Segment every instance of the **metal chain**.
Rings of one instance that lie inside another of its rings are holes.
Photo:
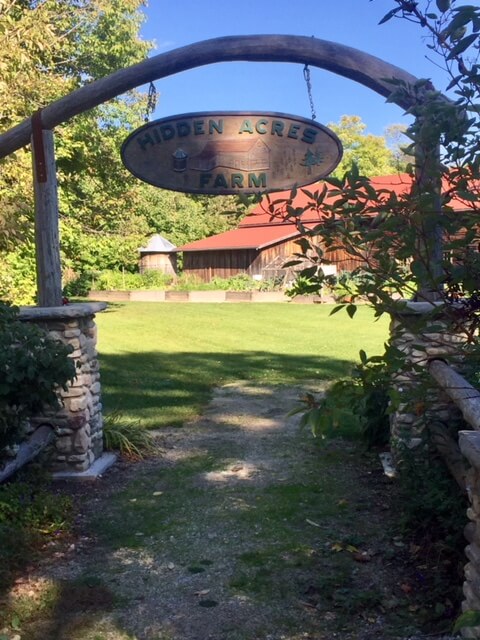
[[[310,70],[308,64],[305,64],[303,71],[304,77],[307,87],[308,95],[311,111],[312,116],[312,120],[316,120],[316,113],[312,93],[312,88],[310,74]]]
[[[157,93],[155,85],[151,82],[150,82],[147,99],[146,113],[144,119],[147,124],[151,114],[155,111],[157,100]]]

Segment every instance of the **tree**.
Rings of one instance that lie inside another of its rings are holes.
[[[408,139],[406,136],[407,126],[403,124],[390,124],[385,130],[385,139],[389,148],[393,155],[395,166],[400,170],[404,170],[412,160],[412,157],[404,150],[408,145]]]
[[[42,106],[80,86],[90,79],[143,59],[150,46],[138,37],[141,0],[78,0],[68,3],[57,0],[30,1],[24,0],[3,0],[0,4],[0,58],[2,101],[0,124],[6,129]],[[56,130],[61,209],[62,219],[73,218],[83,224],[87,219],[91,227],[101,230],[99,220],[108,214],[108,221],[116,220],[117,204],[131,188],[132,179],[122,183],[122,173],[115,146],[133,122],[138,123],[145,104],[145,99],[136,93],[113,101],[109,105],[78,117],[72,123]],[[30,154],[22,150],[2,162],[2,174],[0,180],[0,201],[4,219],[0,221],[0,249],[4,250],[4,263],[15,244],[15,254],[21,263],[22,252],[17,251],[19,238],[28,243],[32,241],[33,215]],[[108,169],[116,179],[115,185],[109,180],[114,199],[105,197],[109,190],[106,185]],[[9,297],[16,297],[14,290]]]
[[[222,230],[232,224],[232,219],[201,200],[177,194],[171,196],[139,181],[126,171],[120,160],[119,149],[127,133],[144,122],[147,106],[146,95],[133,91],[79,116],[55,130],[60,207],[62,264],[69,274],[108,268],[136,269],[137,251],[149,234],[158,232],[172,235],[179,244]],[[140,61],[147,55],[150,45],[139,37],[139,30],[143,16],[140,10],[143,0],[74,0],[68,3],[61,0],[0,0],[0,87],[1,93],[0,126],[6,129],[32,114],[35,110],[88,82]],[[34,302],[34,278],[26,275],[32,272],[33,211],[30,154],[23,149],[1,163],[0,198],[0,295],[18,303]],[[15,277],[10,273],[14,265]]]
[[[355,115],[343,115],[338,124],[332,123],[328,125],[339,137],[343,146],[343,158],[333,174],[336,177],[340,177],[355,164],[363,175],[374,177],[396,173],[404,168],[397,160],[393,151],[387,147],[387,143],[384,137],[366,133],[367,124],[363,123],[360,117]]]
[[[455,335],[456,358],[478,369],[480,314],[480,224],[480,72],[479,56],[480,34],[480,8],[447,0],[436,0],[437,12],[433,13],[433,1],[411,2],[395,0],[394,7],[382,21],[401,17],[416,22],[429,33],[429,48],[446,70],[446,91],[453,91],[453,99],[447,98],[425,78],[411,86],[393,79],[391,100],[411,105],[408,111],[416,119],[406,132],[411,143],[407,151],[412,159],[407,168],[410,180],[402,194],[387,188],[377,189],[355,164],[342,177],[330,177],[316,190],[304,190],[310,201],[304,210],[318,210],[323,221],[313,229],[305,228],[294,204],[294,194],[283,204],[304,236],[299,242],[299,252],[292,265],[309,259],[310,265],[300,273],[310,292],[320,289],[325,281],[322,265],[328,264],[333,251],[340,247],[358,261],[359,266],[353,273],[350,302],[335,307],[334,312],[344,309],[352,316],[356,313],[355,299],[360,296],[371,304],[377,316],[387,312],[397,320],[396,333],[387,345],[383,356],[368,357],[361,353],[362,371],[384,363],[386,376],[414,372],[418,379],[427,372],[427,357],[422,363],[408,362],[395,340],[405,329],[418,338],[413,344],[418,353],[430,343],[432,353],[446,345],[437,337],[447,325]],[[415,401],[411,385],[401,383],[402,391],[391,391],[391,411],[401,401],[405,406]],[[398,301],[398,297],[426,303],[427,313],[409,319],[404,313],[405,303]],[[305,420],[320,413],[317,405],[309,404]],[[453,350],[452,339],[447,335],[448,349]],[[426,392],[424,387],[419,407],[423,405]]]
[[[341,245],[364,266],[358,270],[367,272],[360,285],[359,293],[368,298],[379,314],[393,309],[392,293],[420,300],[434,297],[456,316],[454,301],[461,297],[463,301],[462,330],[468,343],[476,341],[475,328],[479,326],[477,310],[480,299],[480,258],[477,250],[480,240],[480,229],[477,221],[480,203],[480,66],[477,61],[480,38],[480,8],[437,0],[438,13],[431,12],[431,2],[409,2],[395,0],[395,7],[383,19],[402,18],[414,21],[429,32],[429,48],[443,64],[447,75],[447,91],[454,89],[454,100],[449,100],[427,80],[421,80],[412,87],[392,80],[392,100],[402,99],[411,104],[409,112],[416,119],[406,132],[410,142],[408,151],[412,160],[408,168],[413,187],[400,195],[389,189],[375,190],[366,174],[355,162],[345,176],[328,178],[321,190],[309,193],[311,200],[309,207],[321,210],[326,215],[325,223],[310,231],[299,225],[307,237],[300,248],[315,256],[306,276],[317,280],[319,287],[323,279],[321,264],[328,261],[329,251]],[[465,210],[461,215],[451,207],[454,199],[465,204]],[[353,140],[357,132],[358,119],[346,123],[353,125]],[[318,239],[325,250],[314,250]],[[439,238],[443,241],[443,251],[438,253]]]

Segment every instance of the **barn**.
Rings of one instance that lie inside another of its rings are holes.
[[[296,241],[302,236],[294,223],[285,219],[283,212],[279,209],[273,216],[267,209],[268,204],[266,199],[259,204],[242,220],[237,228],[177,247],[177,251],[183,252],[183,272],[192,276],[202,282],[210,282],[214,277],[228,278],[241,273],[245,273],[256,279],[263,280],[280,277],[288,277],[288,272],[282,267],[299,249]],[[341,250],[328,253],[333,266],[331,272],[352,270],[359,265]],[[321,215],[317,212],[308,212],[302,218],[302,223],[308,228],[312,228],[321,222]],[[309,200],[305,194],[299,191],[294,202],[295,207],[305,206]],[[271,199],[278,200],[290,197],[290,191],[274,193]]]
[[[280,202],[272,214],[268,209],[269,202],[265,197],[240,223],[238,228],[187,244],[176,249],[183,252],[183,271],[196,277],[199,281],[208,282],[214,277],[228,278],[240,273],[246,273],[255,278],[266,279],[282,275],[288,279],[289,273],[282,267],[299,249],[296,241],[302,236],[294,224],[285,218],[285,206]],[[412,185],[411,177],[406,174],[397,174],[372,178],[371,183],[375,189],[393,191],[399,196],[410,190]],[[353,270],[362,264],[348,256],[342,249],[327,252],[331,265],[330,273]],[[309,229],[322,223],[322,214],[317,211],[307,210],[302,216],[302,224]],[[293,208],[303,208],[311,201],[300,188],[292,202]],[[457,200],[449,201],[449,207],[456,212],[465,211],[471,207],[470,203]],[[271,201],[281,201],[290,198],[290,191],[271,194]],[[305,188],[310,191],[317,191],[322,186],[318,183]],[[479,187],[475,184],[474,188],[477,192]],[[449,184],[445,184],[446,191]]]

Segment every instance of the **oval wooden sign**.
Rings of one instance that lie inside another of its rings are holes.
[[[153,121],[132,132],[124,142],[121,150],[122,160],[127,169],[141,180],[158,187],[187,193],[228,195],[242,193],[246,194],[285,190],[313,183],[330,174],[341,160],[343,147],[334,132],[312,120],[279,113],[249,112],[207,112],[185,114]]]

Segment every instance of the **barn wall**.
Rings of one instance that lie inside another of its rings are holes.
[[[258,252],[252,248],[248,250],[230,250],[212,251],[184,252],[183,257],[183,272],[193,276],[202,282],[209,282],[213,277],[228,278],[240,273],[250,272],[248,271]]]
[[[202,282],[209,282],[213,277],[228,278],[240,273],[247,273],[251,275],[262,275],[266,278],[272,277],[274,272],[271,268],[274,263],[277,270],[300,249],[293,239],[267,247],[263,250],[247,249],[240,249],[209,251],[183,252],[183,271],[195,277]],[[335,251],[328,254],[328,258],[336,265],[338,271],[346,270],[350,271],[359,266],[358,262],[348,258],[344,251]]]

